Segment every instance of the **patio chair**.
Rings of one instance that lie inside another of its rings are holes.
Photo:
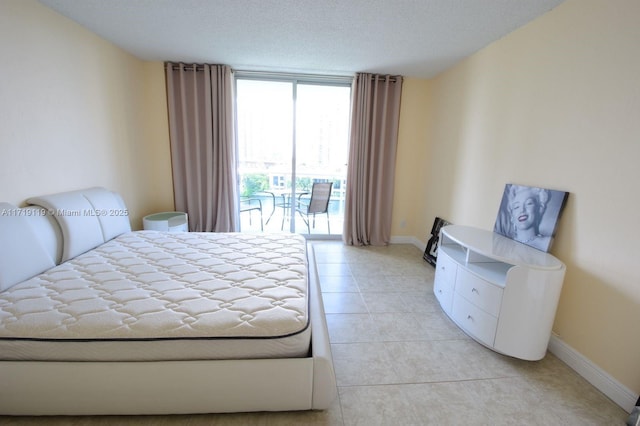
[[[259,198],[255,198],[241,197],[240,201],[240,205],[239,212],[241,213],[245,212],[249,212],[249,224],[252,225],[252,211],[259,211],[260,221],[261,227],[261,231],[264,231],[264,226],[262,212],[262,202]]]
[[[298,212],[307,226],[309,235],[310,231],[309,216],[312,215],[313,224],[312,225],[315,229],[315,215],[323,213],[327,215],[328,234],[330,234],[330,225],[328,209],[333,183],[331,182],[315,182],[312,187],[311,196],[307,203],[302,199],[298,200],[296,211]]]

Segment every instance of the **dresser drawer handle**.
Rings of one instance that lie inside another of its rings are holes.
[[[474,292],[478,294],[479,294],[478,290],[476,288],[472,288],[471,292],[473,293]]]

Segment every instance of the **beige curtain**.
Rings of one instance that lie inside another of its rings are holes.
[[[350,145],[345,206],[345,218],[343,232],[343,241],[350,245],[387,245],[390,239],[396,153],[402,83],[402,76],[383,76],[364,73],[358,73],[353,83],[352,97]]]
[[[235,151],[233,127],[233,86],[231,68],[224,65],[190,65],[171,63],[166,63],[167,90],[175,209],[189,213],[189,231],[228,232],[237,230]]]

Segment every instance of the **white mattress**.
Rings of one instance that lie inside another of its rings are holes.
[[[310,339],[307,260],[305,238],[293,234],[179,233],[140,231],[124,234],[88,252],[0,293],[0,360],[130,361],[301,357],[308,356]]]

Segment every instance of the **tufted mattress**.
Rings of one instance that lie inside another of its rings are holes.
[[[134,361],[306,357],[309,352],[310,340],[307,255],[304,237],[293,234],[169,233],[150,231],[138,231],[125,233],[91,250],[0,293],[0,360],[113,361]]]

